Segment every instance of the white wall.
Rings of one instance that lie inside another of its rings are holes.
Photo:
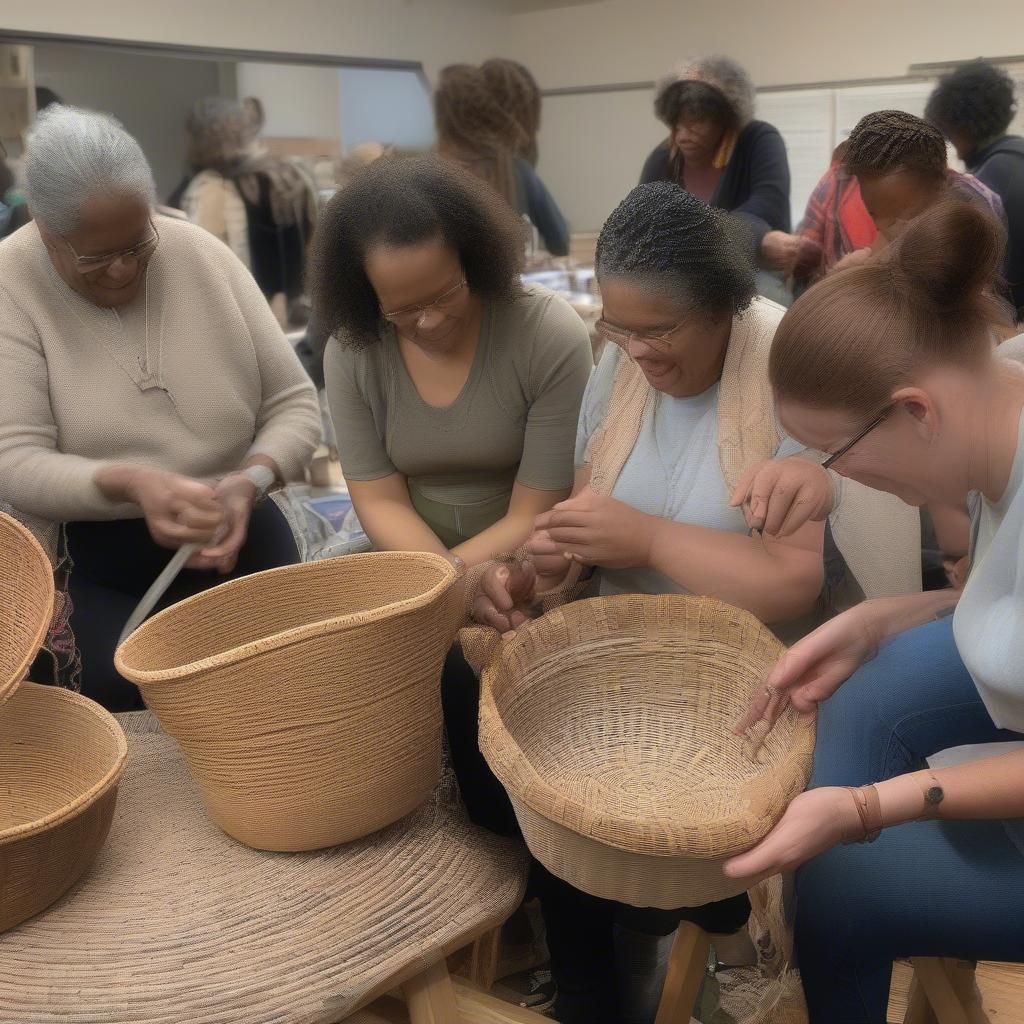
[[[237,92],[239,97],[253,96],[261,100],[267,118],[262,133],[269,137],[331,139],[340,139],[340,115],[338,91],[338,68],[332,67],[273,64],[238,63],[237,68]]]
[[[140,143],[153,169],[160,198],[166,197],[179,183],[185,170],[184,126],[186,114],[197,98],[219,92],[219,65],[214,61],[148,57],[61,44],[45,44],[35,48],[36,84],[51,87],[65,102],[114,114]]]
[[[354,56],[422,61],[431,75],[448,62],[485,59],[496,48],[506,19],[498,6],[471,0],[225,0],[64,0],[4,0],[0,6],[0,28],[237,49]]]

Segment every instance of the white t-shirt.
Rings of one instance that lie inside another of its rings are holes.
[[[717,382],[701,395],[683,398],[657,393],[646,413],[635,446],[626,461],[613,488],[612,496],[644,513],[692,525],[741,534],[750,532],[741,509],[729,507],[730,494],[722,471],[718,443],[718,408],[719,386]],[[609,343],[592,375],[583,400],[577,435],[576,464],[582,466],[590,438],[606,416],[622,350]],[[602,595],[630,593],[687,593],[680,585],[655,569],[642,567],[618,570],[600,569],[600,591]],[[786,438],[775,455],[784,456],[803,450],[797,442]]]
[[[1018,447],[1006,490],[998,502],[991,503],[980,495],[972,495],[971,507],[973,528],[971,573],[954,615],[953,628],[958,650],[995,724],[999,727],[1024,733],[1024,419],[1022,415],[1018,438]]]

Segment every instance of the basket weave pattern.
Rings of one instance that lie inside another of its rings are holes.
[[[100,706],[78,694],[60,688],[23,683],[0,711],[0,933],[35,915],[59,898],[82,876],[105,841],[112,820],[120,778],[127,754],[127,742],[115,719]]]
[[[234,838],[259,849],[296,851],[328,847],[360,837],[392,823],[424,802],[439,780],[441,756],[440,670],[457,628],[462,600],[460,579],[448,560],[428,553],[380,552],[296,565],[248,576],[185,600],[147,621],[117,650],[116,665],[138,687],[166,731],[179,741],[211,818]]]
[[[10,516],[0,513],[0,706],[24,677],[45,637],[52,617],[54,597],[53,569],[43,549],[29,531]]]
[[[625,595],[575,602],[533,621],[497,649],[481,676],[480,745],[493,771],[508,791],[532,853],[553,872],[586,892],[643,906],[670,908],[700,905],[737,894],[743,887],[721,873],[721,861],[756,844],[777,822],[790,800],[807,786],[814,740],[814,722],[787,709],[753,763],[731,728],[784,648],[774,635],[749,614],[713,599],[678,596]]]

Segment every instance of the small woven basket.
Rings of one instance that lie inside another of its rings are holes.
[[[23,683],[0,710],[0,933],[41,912],[60,897],[84,874],[106,839],[114,813],[119,782],[127,754],[126,737],[114,718],[97,704],[79,694],[61,688]]]
[[[0,513],[0,707],[8,699],[27,672],[47,633],[53,612],[54,592],[53,569],[40,544],[26,528],[10,516]]]
[[[248,576],[187,599],[148,620],[119,647],[115,661],[120,673],[137,684],[165,730],[178,740],[211,818],[232,837],[257,849],[295,851],[329,847],[364,836],[399,819],[423,803],[440,779],[442,730],[439,681],[444,658],[454,638],[463,608],[461,578],[447,559],[430,553],[376,552],[290,566]]]
[[[748,613],[712,599],[677,596],[625,595],[570,603],[520,628],[512,639],[500,643],[494,631],[465,630],[461,637],[469,660],[486,664],[481,677],[480,748],[510,797],[531,852],[550,870],[584,892],[641,906],[668,909],[702,905],[738,894],[744,886],[722,875],[721,862],[755,844],[777,823],[789,801],[807,786],[815,735],[813,721],[786,710],[753,763],[731,728],[746,709],[750,698],[784,648],[773,634]]]

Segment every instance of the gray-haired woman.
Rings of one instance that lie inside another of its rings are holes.
[[[108,116],[56,105],[42,114],[29,138],[25,164],[27,202],[35,220],[0,245],[0,496],[51,542],[62,523],[70,565],[70,624],[81,655],[83,691],[115,710],[139,706],[139,695],[112,667],[115,642],[132,609],[176,548],[186,543],[204,543],[164,600],[165,605],[211,586],[225,578],[292,562],[298,557],[288,525],[272,503],[255,504],[270,483],[300,477],[319,437],[319,411],[314,391],[250,274],[225,246],[194,225],[155,214],[153,176],[138,143]],[[67,655],[66,644],[50,643],[54,656]]]

